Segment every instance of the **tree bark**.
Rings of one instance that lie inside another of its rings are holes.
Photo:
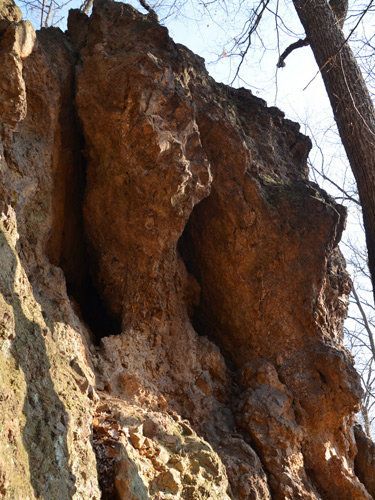
[[[358,185],[358,190],[363,211],[364,226],[366,235],[370,270],[372,278],[373,290],[375,281],[375,110],[366,85],[354,55],[337,23],[333,13],[326,0],[293,0],[297,13],[304,28],[323,78],[343,145]]]

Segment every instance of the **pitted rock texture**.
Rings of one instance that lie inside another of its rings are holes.
[[[357,445],[357,454],[355,458],[355,467],[356,473],[360,479],[365,485],[370,494],[375,498],[375,445],[366,435],[360,426],[356,425],[354,428],[354,432]]]
[[[97,2],[90,17],[72,10],[67,35],[53,28],[35,33],[10,0],[0,0],[0,59],[5,70],[0,77],[0,172],[1,176],[0,293],[0,425],[0,495],[6,499],[91,500],[234,499],[373,499],[374,446],[353,426],[361,395],[360,381],[341,339],[351,284],[338,245],[345,223],[345,210],[308,178],[307,157],[311,142],[282,113],[244,89],[233,89],[214,82],[207,74],[202,59],[171,40],[165,27],[129,6],[111,1]]]

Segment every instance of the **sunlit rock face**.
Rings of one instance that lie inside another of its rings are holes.
[[[345,210],[309,179],[306,162],[311,142],[282,113],[244,89],[233,89],[214,82],[207,74],[202,59],[171,40],[166,29],[124,3],[98,2],[90,18],[76,10],[70,13],[68,33],[49,28],[35,34],[29,23],[22,22],[18,9],[8,0],[0,2],[0,142],[1,207],[0,265],[0,427],[0,493],[5,498],[160,500],[165,499],[371,499],[373,494],[373,444],[352,428],[361,394],[359,379],[342,344],[342,329],[351,284],[338,245],[345,222]]]

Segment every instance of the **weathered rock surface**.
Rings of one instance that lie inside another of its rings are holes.
[[[2,498],[10,499],[43,498],[57,499],[78,498],[100,498],[94,453],[90,441],[92,417],[97,398],[94,393],[95,379],[86,350],[84,330],[69,303],[64,275],[48,247],[61,229],[55,220],[69,183],[67,171],[74,166],[69,164],[73,144],[66,144],[72,122],[65,122],[63,116],[69,116],[68,108],[72,110],[74,60],[65,38],[59,30],[40,33],[38,41],[28,23],[11,24],[0,40],[2,64],[0,112],[1,120],[0,166],[1,172],[1,250],[0,254],[1,326],[1,394],[0,489]],[[17,42],[19,32],[24,33],[23,44]]]
[[[360,426],[356,425],[354,428],[354,432],[357,445],[357,453],[355,459],[355,471],[359,478],[365,485],[370,494],[375,498],[375,445],[365,434]]]
[[[374,495],[374,446],[353,425],[361,394],[359,378],[342,343],[342,329],[351,284],[338,245],[345,222],[345,211],[308,178],[306,160],[311,142],[282,113],[242,88],[237,90],[215,83],[207,74],[202,60],[169,38],[167,30],[126,4],[98,1],[90,18],[72,10],[67,35],[53,28],[35,33],[10,0],[0,0],[0,143],[1,206],[0,261],[0,495],[7,499],[204,499],[371,499]]]

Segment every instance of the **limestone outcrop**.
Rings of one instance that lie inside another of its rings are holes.
[[[0,280],[0,493],[6,499],[86,500],[239,499],[373,499],[374,445],[354,426],[361,394],[360,380],[343,345],[342,332],[351,284],[338,245],[346,220],[345,210],[308,178],[307,159],[311,143],[285,115],[244,89],[234,89],[212,81],[201,58],[171,40],[166,29],[126,4],[98,0],[90,17],[71,10],[67,33],[52,28],[35,33],[10,0],[1,0],[0,11],[0,160],[1,189]]]

